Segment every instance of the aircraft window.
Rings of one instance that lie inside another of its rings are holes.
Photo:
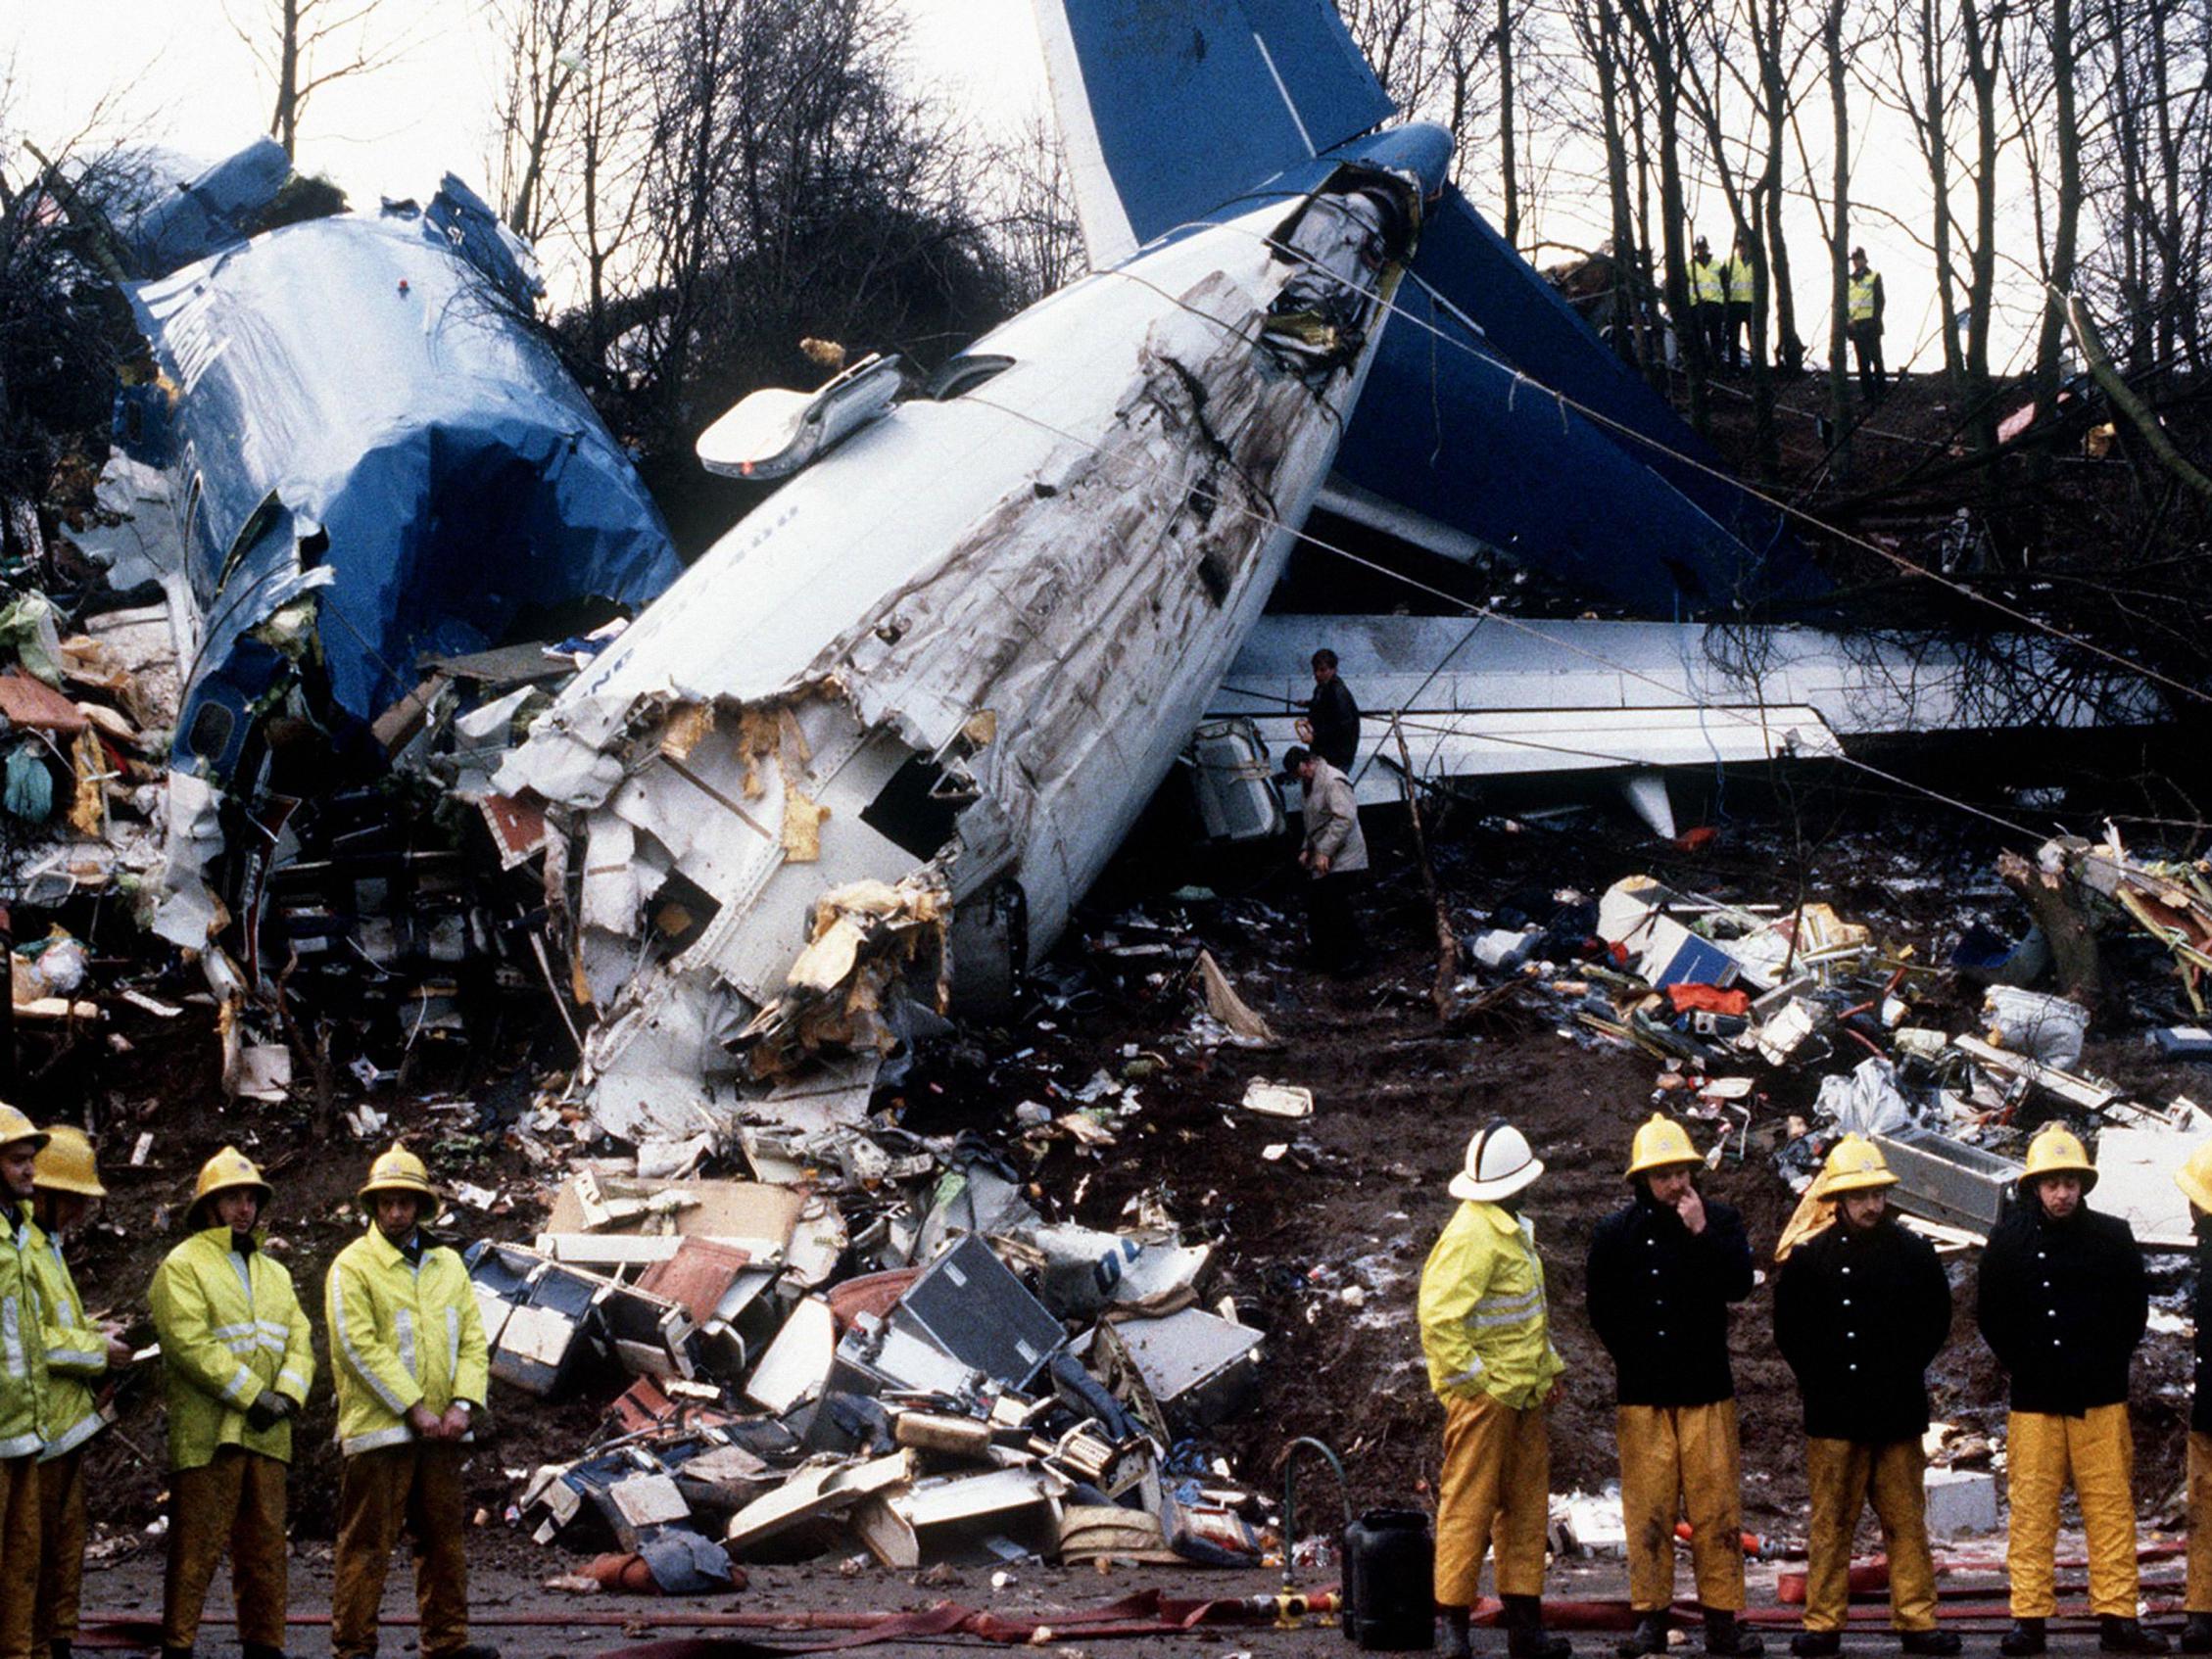
[[[203,705],[194,717],[189,735],[189,746],[194,754],[211,763],[220,759],[228,746],[235,724],[232,711],[222,704],[211,702]]]
[[[1015,359],[1006,356],[958,356],[948,361],[932,377],[925,390],[926,396],[934,401],[949,401],[964,395],[1013,366]]]

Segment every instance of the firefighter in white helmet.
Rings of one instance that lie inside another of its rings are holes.
[[[47,1383],[33,1261],[43,1242],[31,1214],[36,1156],[49,1138],[16,1108],[0,1102],[0,1659],[30,1659],[33,1643],[34,1604],[42,1542],[39,1507],[39,1457],[44,1446],[40,1428]]]
[[[1753,1659],[1764,1646],[1737,1618],[1745,1607],[1740,1440],[1728,1345],[1729,1307],[1751,1294],[1755,1276],[1751,1248],[1739,1210],[1702,1196],[1693,1179],[1705,1162],[1681,1124],[1656,1113],[1634,1135],[1625,1178],[1635,1191],[1631,1204],[1602,1220],[1592,1233],[1585,1277],[1590,1322],[1614,1362],[1622,1498],[1635,1633],[1618,1646],[1623,1656],[1664,1653],[1674,1590],[1676,1517],[1686,1512],[1707,1653]]]
[[[2166,1652],[2167,1640],[2140,1624],[2138,1551],[2132,1484],[2133,1443],[2127,1405],[2132,1355],[2147,1328],[2148,1291],[2140,1252],[2125,1219],[2091,1209],[2087,1200],[2097,1174],[2080,1139],[2054,1123],[2039,1131],[2029,1148],[2017,1201],[1993,1230],[1980,1266],[1977,1314],[1982,1335],[2010,1375],[2007,1451],[2009,1513],[2007,1558],[2013,1627],[1998,1647],[2010,1659],[2045,1651],[2045,1621],[2055,1610],[2055,1555],[2061,1497],[2070,1480],[2077,1495],[2087,1543],[2091,1609],[2099,1617],[2099,1646],[2106,1652],[2142,1654]]]
[[[326,1310],[339,1410],[338,1437],[343,1459],[331,1631],[333,1659],[366,1659],[378,1649],[378,1613],[391,1554],[403,1529],[413,1533],[421,1659],[496,1659],[496,1649],[468,1642],[463,1446],[488,1386],[488,1345],[466,1269],[457,1254],[424,1236],[443,1204],[420,1158],[397,1145],[377,1158],[358,1197],[368,1225],[335,1259],[326,1282]]]
[[[131,1352],[116,1331],[92,1325],[64,1254],[64,1246],[105,1198],[91,1141],[79,1127],[56,1123],[34,1163],[34,1214],[44,1241],[34,1259],[49,1374],[40,1475],[40,1512],[45,1543],[39,1572],[33,1648],[53,1659],[70,1659],[77,1631],[87,1522],[83,1461],[87,1445],[109,1422],[97,1393],[111,1372],[130,1365]]]
[[[1930,1423],[1926,1372],[1947,1340],[1952,1314],[1948,1282],[1931,1244],[1898,1225],[1885,1194],[1896,1182],[1875,1143],[1849,1133],[1831,1150],[1814,1192],[1828,1218],[1783,1254],[1773,1303],[1776,1344],[1798,1379],[1803,1400],[1810,1507],[1804,1628],[1790,1644],[1800,1659],[1838,1655],[1848,1615],[1851,1547],[1862,1511],[1872,1503],[1889,1562],[1892,1622],[1906,1655],[1956,1655],[1960,1638],[1938,1628],[1936,1583],[1925,1520],[1923,1437]]]
[[[1557,1397],[1563,1365],[1550,1340],[1544,1272],[1529,1221],[1518,1212],[1521,1194],[1544,1172],[1522,1134],[1502,1119],[1492,1119],[1474,1133],[1448,1192],[1462,1202],[1425,1261],[1419,1296],[1420,1334],[1431,1384],[1445,1408],[1444,1453],[1438,1498],[1434,1595],[1447,1620],[1447,1655],[1469,1652],[1468,1622],[1486,1550],[1495,1547],[1493,1569],[1512,1659],[1565,1659],[1570,1644],[1544,1632],[1541,1607],[1549,1502],[1549,1457],[1546,1409]]]
[[[203,1166],[184,1221],[188,1236],[161,1262],[148,1293],[162,1352],[168,1419],[170,1516],[163,1616],[164,1659],[182,1659],[193,1650],[208,1588],[226,1549],[229,1555],[243,1659],[281,1659],[287,1618],[288,1565],[286,1531],[287,1476],[293,1448],[292,1419],[308,1398],[314,1368],[310,1330],[287,1270],[262,1248],[264,1224],[273,1193],[256,1165],[235,1148],[225,1147]]]

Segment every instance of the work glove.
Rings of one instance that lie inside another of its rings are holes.
[[[291,1415],[294,1407],[290,1399],[272,1391],[264,1390],[247,1408],[245,1413],[249,1427],[257,1431],[265,1431]]]

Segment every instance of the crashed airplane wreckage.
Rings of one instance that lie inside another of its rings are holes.
[[[100,493],[114,522],[73,536],[118,591],[161,585],[182,682],[169,759],[167,856],[153,926],[175,944],[206,952],[218,993],[241,1007],[250,991],[339,957],[413,1002],[401,1016],[420,1023],[462,968],[529,947],[494,941],[458,850],[474,827],[433,815],[481,794],[485,769],[574,664],[540,647],[621,618],[673,582],[680,567],[660,516],[630,463],[530,317],[540,286],[530,255],[474,194],[450,174],[427,204],[386,201],[375,213],[338,213],[253,232],[295,180],[280,149],[264,140],[167,194],[115,240],[149,360],[116,404],[118,445]]]
[[[682,1139],[734,1122],[744,1085],[781,1090],[767,1110],[787,1122],[859,1115],[883,1055],[941,1003],[950,979],[986,997],[1053,940],[1180,751],[1274,585],[1372,358],[1383,311],[1451,154],[1441,131],[1410,127],[1355,158],[1320,161],[1106,274],[1075,284],[990,334],[902,402],[896,362],[865,364],[810,402],[742,405],[699,443],[708,463],[768,476],[849,423],[859,427],[741,523],[564,692],[497,775],[499,788],[545,803],[559,829],[548,850],[548,895],[576,894],[567,924],[576,976],[600,1014],[584,1058],[596,1120],[624,1139]],[[823,1078],[810,1064],[823,1051],[852,1057]]]

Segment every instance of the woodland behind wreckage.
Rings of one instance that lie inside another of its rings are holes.
[[[2207,202],[2212,200],[2212,0],[1339,0],[1353,33],[1402,107],[1453,129],[1463,187],[1755,486],[1784,502],[1839,588],[1823,618],[2003,636],[2032,623],[2057,630],[2061,658],[2092,673],[2120,658],[2149,670],[2186,723],[2205,709],[2208,470]],[[747,487],[702,477],[690,453],[697,430],[751,388],[818,382],[846,355],[899,350],[926,368],[1082,267],[1056,144],[1040,120],[1015,138],[984,137],[895,70],[901,15],[889,0],[497,0],[504,63],[496,202],[508,224],[534,241],[560,299],[546,323],[655,491],[686,552],[696,552],[752,503]],[[136,145],[92,110],[73,143],[31,147],[0,90],[0,550],[19,560],[84,504],[105,453],[108,399],[141,353],[114,285],[130,274],[97,224],[137,186]],[[1935,339],[1890,345],[1914,370],[1889,404],[1865,408],[1849,379],[1840,322],[1848,253],[1872,224],[1920,247],[1926,267],[1890,276],[1935,290]],[[1690,236],[1748,230],[1756,291],[1749,372],[1716,374],[1695,330],[1667,326],[1686,307]],[[1539,581],[1499,599],[1499,572],[1451,573],[1466,597],[1546,609]],[[1867,161],[1873,135],[1904,135],[1923,179]],[[313,113],[281,83],[273,129],[289,138]],[[380,0],[367,16],[406,50],[401,0]],[[1590,247],[1547,226],[1601,225]],[[374,72],[373,41],[342,72]],[[2020,352],[1997,360],[2007,318]]]

